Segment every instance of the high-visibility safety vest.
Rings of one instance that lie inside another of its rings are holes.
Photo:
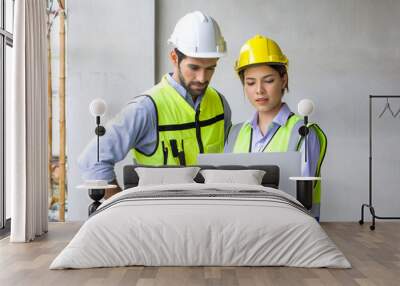
[[[155,107],[157,115],[157,142],[154,150],[151,154],[146,154],[136,148],[131,150],[134,158],[138,164],[149,165],[195,165],[197,162],[197,157],[199,153],[219,153],[223,152],[224,144],[224,107],[222,99],[218,92],[210,87],[207,88],[201,102],[196,110],[171,86],[165,76],[164,76],[159,84],[150,89],[144,96],[148,96],[152,101]]]
[[[298,128],[303,121],[302,117],[292,114],[288,119],[285,125],[279,127],[268,143],[264,148],[263,152],[276,152],[299,151],[303,139],[298,132]],[[251,152],[252,142],[252,134],[253,130],[250,123],[246,122],[236,126],[232,127],[229,135],[228,142],[233,145],[225,149],[234,153],[244,153]],[[326,153],[327,145],[327,137],[318,125],[314,123],[309,123],[308,127],[314,130],[320,143],[320,152],[316,170],[315,176],[319,178],[321,171],[321,167]],[[313,205],[310,213],[315,217],[319,218],[320,212],[321,186],[321,181],[319,180],[314,182],[313,189]]]

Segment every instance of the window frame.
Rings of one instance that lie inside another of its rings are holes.
[[[5,103],[6,83],[5,79],[6,73],[6,54],[7,46],[13,49],[13,34],[6,30],[6,17],[10,15],[6,15],[6,6],[5,0],[0,0],[1,9],[0,34],[0,57],[1,61],[0,72],[0,237],[8,234],[10,230],[10,223],[11,219],[6,219],[6,201],[5,178],[5,130],[6,126],[5,109]],[[13,9],[12,10],[14,14],[15,1],[16,0],[12,0]]]

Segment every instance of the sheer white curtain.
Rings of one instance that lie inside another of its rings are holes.
[[[13,58],[14,62],[13,79],[11,98],[7,98],[10,102],[7,112],[7,136],[10,136],[6,148],[8,155],[9,176],[11,192],[11,231],[10,242],[25,242],[30,241],[46,232],[48,227],[47,211],[47,89],[46,24],[46,0],[16,0],[15,5]]]

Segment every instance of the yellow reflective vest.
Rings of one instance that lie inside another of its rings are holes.
[[[134,158],[138,164],[149,165],[195,165],[197,162],[197,157],[199,153],[218,153],[223,152],[224,140],[224,108],[222,98],[214,88],[208,87],[199,105],[196,110],[171,86],[164,75],[161,82],[144,94],[152,100],[155,107],[157,115],[157,142],[155,150],[151,154],[146,154],[135,148],[131,150]]]
[[[272,138],[264,148],[263,152],[276,152],[299,151],[303,138],[298,134],[297,130],[292,130],[303,118],[293,113],[288,119],[285,125],[280,126]],[[246,122],[241,125],[233,128],[240,127],[240,130],[234,135],[229,134],[228,142],[232,142],[233,146],[232,153],[244,153],[251,152],[252,140],[252,134],[253,130],[250,123]],[[320,143],[320,152],[316,170],[315,176],[319,178],[321,171],[321,167],[326,153],[327,145],[327,137],[319,126],[314,123],[310,123],[308,127],[314,130]],[[320,213],[321,187],[321,181],[315,181],[313,191],[313,202],[312,213],[315,217],[319,217]]]

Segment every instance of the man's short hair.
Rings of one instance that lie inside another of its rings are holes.
[[[187,56],[180,51],[176,48],[174,48],[174,50],[178,58],[178,65],[180,65],[181,61],[187,57]]]

